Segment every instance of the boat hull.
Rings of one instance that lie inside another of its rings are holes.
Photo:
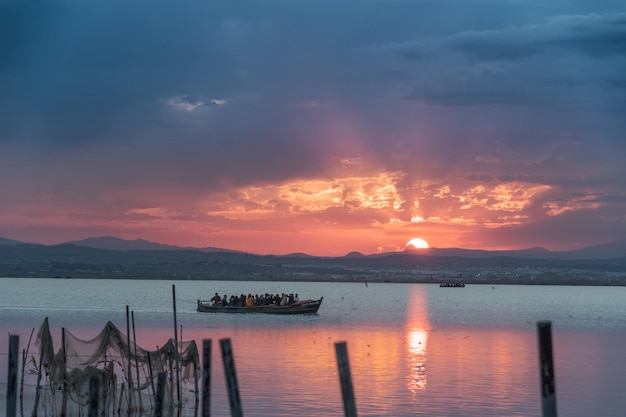
[[[214,306],[211,302],[199,300],[197,302],[197,311],[205,313],[219,313],[242,314],[273,314],[282,315],[305,314],[316,314],[320,307],[323,299],[323,297],[317,300],[306,300],[286,306],[269,305],[245,307],[237,306]]]

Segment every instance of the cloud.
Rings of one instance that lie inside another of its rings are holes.
[[[510,26],[499,29],[464,31],[446,37],[438,38],[431,37],[402,43],[389,44],[386,48],[408,60],[420,61],[438,56],[444,56],[448,53],[459,53],[466,56],[472,61],[516,61],[539,55],[552,53],[556,50],[584,53],[596,57],[619,56],[626,55],[626,13],[594,14],[585,15],[565,15],[548,18],[542,23],[515,27]]]
[[[471,105],[564,103],[570,101],[594,100],[593,96],[611,94],[608,85],[615,82],[626,69],[626,14],[622,13],[607,14],[566,15],[547,18],[544,22],[523,26],[510,26],[496,29],[464,31],[444,37],[427,37],[401,43],[392,43],[380,48],[405,59],[405,76],[412,78],[413,87],[404,97],[408,99],[421,100],[431,104],[460,106]]]
[[[471,173],[473,174],[469,174],[464,178],[469,181],[490,182],[493,180],[492,176],[488,174],[475,174]]]
[[[217,99],[213,98],[207,99],[201,99],[195,96],[191,95],[179,95],[171,98],[167,100],[167,104],[174,107],[181,108],[187,111],[193,111],[200,107],[218,107],[226,104],[226,100],[222,99]]]

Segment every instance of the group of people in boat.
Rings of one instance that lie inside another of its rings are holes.
[[[217,306],[247,307],[269,305],[275,305],[284,306],[293,304],[300,301],[298,294],[287,294],[283,293],[282,295],[276,294],[275,295],[266,293],[261,295],[257,294],[254,295],[250,294],[246,295],[242,293],[240,296],[232,295],[229,298],[225,293],[222,297],[216,292],[214,296],[210,299],[212,305]]]

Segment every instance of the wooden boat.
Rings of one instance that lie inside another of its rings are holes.
[[[213,305],[213,303],[209,301],[197,300],[197,312],[220,313],[228,313],[251,314],[259,313],[264,314],[279,314],[283,315],[296,314],[316,314],[321,305],[323,297],[317,300],[303,300],[285,306],[273,305],[264,305],[244,307],[240,306],[231,306]]]
[[[464,288],[466,284],[462,283],[442,283],[441,282],[440,287],[451,288]]]

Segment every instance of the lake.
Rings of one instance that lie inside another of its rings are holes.
[[[431,284],[259,282],[50,279],[0,278],[0,410],[6,409],[6,382],[9,333],[20,335],[20,351],[25,348],[33,328],[38,328],[47,316],[58,347],[62,326],[84,341],[95,337],[109,320],[125,333],[127,305],[135,316],[137,344],[150,350],[174,337],[172,285],[176,292],[177,322],[182,331],[181,340],[195,340],[201,349],[203,339],[212,339],[212,416],[230,416],[218,340],[231,339],[244,416],[344,415],[335,349],[337,341],[347,345],[358,416],[541,416],[536,323],[541,320],[552,321],[558,413],[570,417],[623,416],[626,409],[626,287],[511,286],[469,285],[464,288],[443,288]],[[196,299],[209,299],[216,291],[222,294],[294,292],[305,298],[325,297],[318,314],[313,316],[237,315],[196,313]]]

